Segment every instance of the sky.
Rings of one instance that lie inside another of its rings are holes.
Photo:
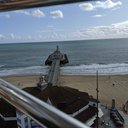
[[[103,1],[84,2],[72,4],[65,5],[61,5],[49,7],[37,8],[21,10],[6,12],[0,12],[0,43],[8,43],[31,42],[38,42],[57,41],[80,40],[96,39],[117,38],[128,38],[128,0],[101,0]]]

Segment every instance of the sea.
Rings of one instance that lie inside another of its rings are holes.
[[[98,40],[93,40],[71,41],[43,42],[25,43],[16,43],[0,44],[0,77],[6,76],[31,75],[36,75],[47,74],[49,69],[49,66],[45,66],[45,61],[49,55],[55,51],[57,44],[59,47],[61,52],[67,54],[69,61],[69,63],[61,67],[60,70],[61,75],[96,75],[97,70],[100,76],[101,75],[121,75],[128,74],[128,39],[102,39]]]

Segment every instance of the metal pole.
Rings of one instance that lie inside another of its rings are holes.
[[[96,76],[97,80],[96,78],[96,82],[97,88],[96,86],[97,98],[97,120],[96,118],[97,122],[97,128],[98,128],[98,119],[99,121],[98,112],[98,101],[99,103],[98,94],[99,93],[98,86],[98,70],[96,73],[97,78]]]
[[[44,126],[44,125],[49,128],[88,128],[86,125],[75,119],[64,113],[60,111],[54,107],[42,101],[26,92],[7,82],[1,79],[0,80],[0,95],[11,104],[22,112],[24,113],[31,118],[37,122],[42,126]]]

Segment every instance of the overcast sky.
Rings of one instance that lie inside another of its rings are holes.
[[[51,41],[78,40],[88,39],[121,38],[128,38],[128,0],[103,0],[101,1],[89,2],[73,4],[57,6],[41,8],[28,9],[24,10],[8,12],[4,12],[0,13],[0,43],[21,42],[35,42],[39,41],[43,42],[47,41]]]

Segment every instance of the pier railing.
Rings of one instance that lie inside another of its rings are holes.
[[[64,113],[60,111],[54,107],[42,101],[26,92],[20,89],[13,85],[2,79],[0,79],[0,95],[7,101],[12,105],[25,114],[34,120],[42,126],[44,126],[44,125],[49,128],[84,128],[89,128],[89,127],[75,119]]]

